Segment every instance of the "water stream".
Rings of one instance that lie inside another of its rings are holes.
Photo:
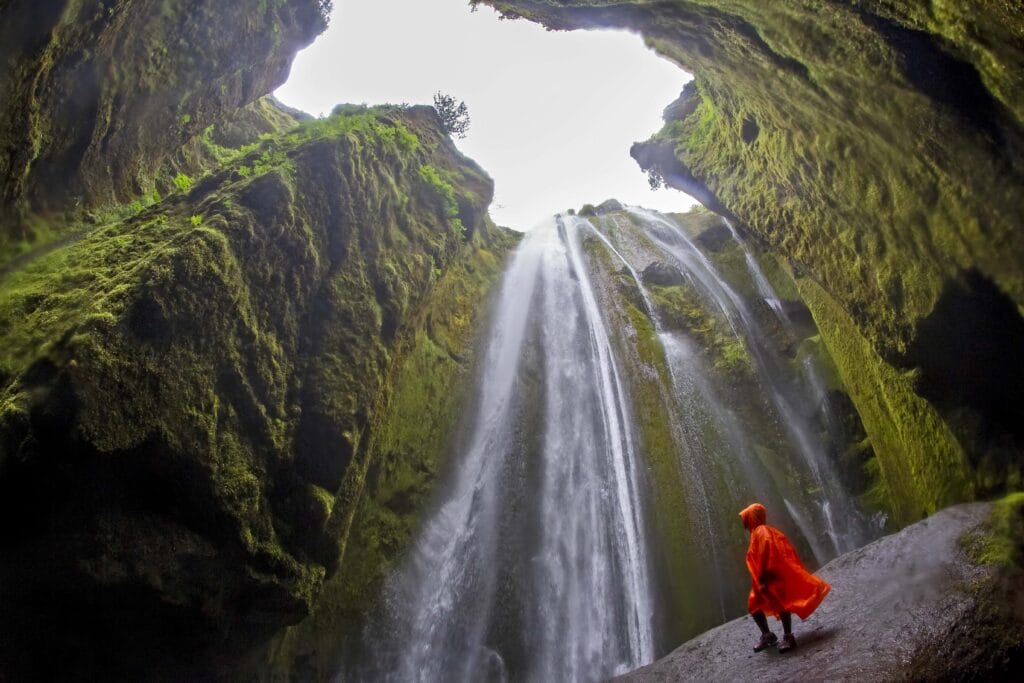
[[[826,533],[830,548],[824,549],[819,538],[807,538],[820,562],[864,544],[868,535],[867,523],[842,485],[832,464],[826,456],[825,447],[810,425],[807,410],[799,409],[818,405],[807,384],[788,381],[782,361],[747,304],[720,275],[707,257],[681,228],[666,217],[652,211],[631,207],[628,212],[644,225],[646,231],[673,261],[724,314],[734,334],[742,340],[754,359],[765,390],[794,450],[802,459],[818,490],[815,515]],[[755,282],[760,279],[759,289],[764,288],[767,298],[778,299],[747,248],[741,241],[750,268],[756,272]]]
[[[512,258],[497,295],[484,348],[470,428],[461,440],[405,561],[386,581],[380,609],[367,626],[359,677],[395,681],[458,681],[481,680],[597,681],[655,660],[679,633],[670,626],[692,607],[688,629],[705,628],[740,614],[744,598],[743,537],[736,514],[747,501],[762,500],[776,515],[775,522],[821,562],[866,540],[854,504],[842,490],[800,405],[808,384],[787,378],[782,361],[745,303],[686,234],[661,214],[630,208],[629,213],[589,220],[563,216],[528,233]],[[750,352],[762,395],[740,410],[719,386],[705,353],[687,334],[664,325],[641,273],[654,260],[674,264]],[[623,322],[622,286],[636,288],[668,370],[658,389],[666,414],[688,532],[679,538],[659,537],[652,483],[636,415],[635,372],[653,373],[637,361],[635,331]],[[690,593],[683,601],[667,596],[664,566],[671,553],[688,553],[702,569],[687,579]],[[780,435],[767,447],[749,422],[753,410]]]
[[[791,321],[785,311],[781,300],[765,275],[756,258],[744,239],[743,240],[733,224],[727,219],[722,220],[728,228],[734,240],[742,249],[747,267],[757,290],[765,302],[784,324],[791,325]]]
[[[494,312],[473,436],[457,464],[443,503],[426,521],[408,561],[386,586],[386,614],[368,636],[377,644],[372,676],[390,680],[475,680],[510,677],[534,680],[596,680],[634,668],[654,658],[651,595],[639,454],[623,380],[580,249],[578,232],[551,223],[528,235],[508,268]],[[505,533],[502,513],[529,506],[518,529]],[[536,431],[535,439],[524,438],[524,430]]]

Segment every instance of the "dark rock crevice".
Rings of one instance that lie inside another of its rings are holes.
[[[986,484],[1005,481],[1014,473],[1024,469],[1021,455],[1024,451],[1024,365],[1020,358],[1024,345],[1024,322],[1013,302],[990,281],[975,269],[947,286],[931,314],[921,321],[915,340],[907,351],[907,363],[918,372],[915,385],[919,393],[939,408],[958,432]]]
[[[932,99],[939,105],[950,108],[964,123],[981,131],[987,141],[995,147],[1015,141],[1019,143],[1019,132],[1013,132],[1014,124],[1008,109],[995,98],[985,85],[976,67],[948,53],[940,41],[928,32],[900,25],[894,21],[874,14],[862,8],[855,8],[862,22],[883,37],[899,58],[898,66],[909,84]]]

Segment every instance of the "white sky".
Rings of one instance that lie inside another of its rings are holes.
[[[645,175],[628,154],[632,142],[646,139],[662,126],[661,110],[677,97],[689,75],[647,49],[638,35],[607,31],[549,32],[527,21],[499,21],[496,13],[486,6],[471,14],[467,0],[335,0],[330,28],[295,59],[289,80],[274,94],[285,103],[314,114],[328,114],[337,103],[430,103],[436,90],[465,101],[472,119],[467,139],[455,141],[461,150],[482,165],[496,181],[496,196],[490,212],[497,223],[522,230],[530,228],[553,213],[610,198],[663,211],[682,211],[696,203],[686,195],[670,188],[651,192]]]

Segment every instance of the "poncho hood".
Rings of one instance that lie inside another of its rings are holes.
[[[745,528],[751,531],[755,528],[766,523],[766,509],[761,503],[755,503],[750,505],[739,513]]]

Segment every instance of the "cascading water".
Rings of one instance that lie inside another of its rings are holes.
[[[386,586],[385,614],[367,630],[375,655],[367,673],[371,677],[398,680],[478,680],[484,678],[579,681],[598,680],[653,660],[652,598],[642,506],[643,487],[628,398],[595,294],[591,287],[575,230],[548,225],[528,234],[506,274],[493,318],[473,434],[455,466],[444,501],[425,523],[406,563]],[[530,382],[541,405],[536,443],[521,437],[522,416],[532,408],[519,392]],[[506,534],[502,511],[530,506],[536,514],[523,516],[523,526]],[[520,567],[511,577],[503,556]]]
[[[838,479],[821,443],[815,436],[804,413],[797,406],[817,405],[804,384],[787,381],[781,369],[782,362],[768,343],[755,317],[742,299],[719,274],[710,261],[678,225],[656,212],[638,208],[628,208],[629,213],[643,223],[648,235],[725,315],[735,335],[743,340],[755,360],[762,382],[794,449],[803,460],[820,493],[815,514],[828,535],[831,551],[825,551],[815,539],[807,538],[820,562],[862,545],[868,535],[867,524]],[[769,296],[777,299],[761,272],[762,286],[767,287]]]
[[[761,297],[772,310],[791,337],[796,337],[794,322],[786,312],[781,299],[772,286],[747,243],[729,220],[723,219],[733,238],[743,251],[748,271]],[[811,404],[820,407],[828,430],[833,431],[840,429],[840,423],[831,406],[821,370],[813,356],[808,355],[802,361],[800,370],[805,384],[804,396],[811,400]],[[824,501],[821,507],[831,534],[836,535],[830,501]],[[865,540],[866,536],[862,534],[844,543],[837,540],[835,544],[845,550]],[[876,513],[877,517],[872,520],[872,526],[876,529],[884,528],[885,521],[885,513]]]
[[[764,301],[784,324],[791,326],[791,322],[783,307],[781,300],[765,275],[756,258],[746,243],[741,237],[733,224],[727,219],[723,219],[733,238],[742,249],[747,267],[756,288]]]
[[[775,523],[822,561],[867,539],[855,507],[838,483],[804,414],[795,407],[805,400],[806,383],[794,381],[751,310],[680,227],[660,214],[633,209],[589,221],[575,216],[560,218],[527,234],[508,267],[493,311],[470,423],[440,484],[436,508],[428,512],[406,559],[386,582],[379,613],[369,622],[357,678],[410,681],[486,680],[591,681],[628,671],[650,661],[683,638],[741,613],[745,598],[744,537],[736,512],[754,499],[769,505]],[[740,408],[696,339],[662,322],[659,305],[639,273],[655,261],[674,264],[704,304],[749,349],[758,396],[744,396]],[[666,369],[661,374],[637,353],[641,331],[629,316],[629,291],[634,291]],[[658,445],[645,441],[652,416],[635,414],[641,384],[658,395],[669,437]],[[650,479],[652,448],[674,462],[668,485],[676,489],[677,507],[664,505],[664,481]],[[686,519],[671,535],[663,524],[675,515]],[[762,272],[763,296],[776,298]]]
[[[764,273],[752,251],[731,222],[723,219],[733,238],[743,251],[749,274],[762,298],[775,314],[786,330],[792,337],[796,336],[794,323],[784,309],[781,299]],[[839,428],[838,420],[830,407],[824,382],[820,369],[811,355],[802,360],[801,371],[805,384],[802,398],[821,408],[827,427],[830,431]],[[834,545],[841,551],[849,550],[866,540],[866,532],[861,529],[853,532],[854,536],[843,540],[834,537]],[[832,517],[832,501],[824,500],[821,506],[831,535],[837,537],[836,525]],[[880,528],[884,523],[884,516],[879,520],[875,520],[875,526]],[[836,489],[842,496],[842,488]],[[844,509],[848,510],[851,505],[847,504]]]

